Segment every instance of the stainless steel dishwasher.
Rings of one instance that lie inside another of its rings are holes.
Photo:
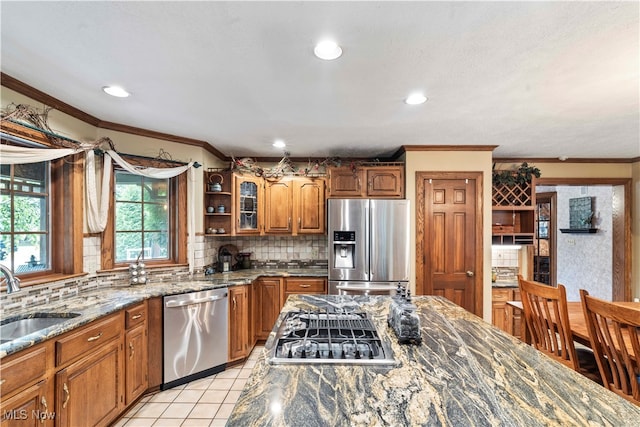
[[[162,389],[167,389],[222,371],[226,368],[228,349],[228,292],[226,288],[166,296],[163,298],[164,306],[163,382]]]

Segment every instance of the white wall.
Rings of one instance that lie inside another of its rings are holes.
[[[567,288],[567,301],[580,301],[579,288],[587,289],[591,295],[610,301],[612,297],[612,243],[612,188],[608,186],[593,186],[589,187],[567,186],[558,186],[555,190],[557,194],[557,280]],[[568,234],[560,232],[560,228],[569,228],[569,199],[588,196],[594,197],[594,207],[595,215],[594,224],[599,230],[593,234]]]

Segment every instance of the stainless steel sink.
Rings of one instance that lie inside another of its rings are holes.
[[[0,340],[2,343],[14,340],[64,322],[72,318],[78,317],[80,313],[50,313],[45,312],[38,313],[6,319],[0,325]]]

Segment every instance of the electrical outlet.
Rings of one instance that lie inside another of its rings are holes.
[[[319,252],[317,248],[313,248],[311,254],[311,255],[313,259],[317,259],[319,255]]]
[[[568,245],[574,246],[576,243],[575,239],[567,239],[567,241],[566,241]]]

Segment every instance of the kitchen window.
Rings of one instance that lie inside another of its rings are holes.
[[[10,165],[2,165],[0,171],[0,262],[18,275],[51,271],[50,242],[50,200],[49,196],[50,178],[50,166],[49,162]]]
[[[169,231],[170,203],[169,205],[169,179],[155,179],[118,171],[115,175],[115,263],[134,262],[139,258],[144,261],[155,260],[166,260],[170,258],[171,246]]]
[[[107,225],[102,237],[102,269],[109,269],[123,267],[135,262],[139,258],[148,265],[173,265],[186,263],[186,223],[186,174],[166,179],[156,179],[138,175],[116,168],[113,173],[113,189],[111,197],[111,213],[108,217]],[[158,164],[152,164],[142,159],[132,157],[126,160],[138,166],[149,166],[158,167]]]
[[[0,165],[0,263],[12,270],[22,281],[21,286],[24,287],[83,274],[83,212],[82,208],[84,176],[83,161],[84,155],[80,153],[55,160],[42,162],[10,165]],[[33,131],[29,133],[30,140],[27,146],[36,146],[40,148],[53,147],[46,135]],[[11,141],[12,145],[25,145]],[[4,131],[2,143],[6,143]],[[7,133],[8,137],[14,138],[12,134]]]

